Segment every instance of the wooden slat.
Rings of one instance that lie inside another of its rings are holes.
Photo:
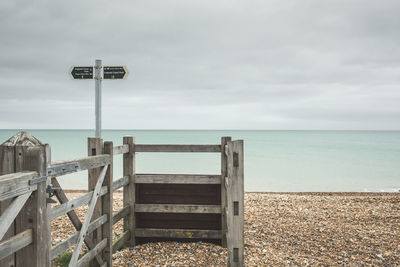
[[[117,223],[120,220],[128,215],[129,215],[130,211],[130,206],[125,206],[125,207],[121,209],[116,213],[113,216],[113,225]]]
[[[84,237],[86,235],[87,229],[90,223],[91,218],[95,207],[96,202],[99,196],[100,189],[107,171],[109,165],[105,165],[102,170],[101,172],[94,191],[93,192],[90,202],[81,230],[80,230],[78,239],[77,244],[72,255],[69,265],[69,267],[74,267],[77,262],[82,245],[83,245]]]
[[[118,250],[126,245],[130,238],[130,231],[128,230],[123,233],[122,234],[118,239],[113,242],[112,248],[112,252],[114,253]]]
[[[125,176],[115,181],[113,181],[113,191],[115,191],[124,186],[128,185],[129,183],[129,176]]]
[[[144,183],[157,184],[221,184],[221,175],[206,175],[184,174],[136,174],[135,183],[139,184]]]
[[[23,248],[32,243],[33,240],[32,229],[28,229],[12,237],[11,238],[0,243],[0,260],[10,255]]]
[[[72,235],[68,238],[62,242],[51,248],[50,256],[51,260],[55,259],[58,256],[65,251],[70,247],[75,244],[78,238],[80,232],[76,232],[76,233]],[[90,223],[87,232],[89,234],[99,227],[107,221],[107,216],[103,215]]]
[[[29,186],[28,181],[33,178],[38,177],[38,172],[19,172],[17,173],[8,174],[0,176],[0,201],[1,201],[31,192],[37,189],[37,185]]]
[[[10,226],[13,222],[16,217],[31,194],[31,192],[28,192],[28,193],[18,196],[7,208],[1,215],[0,218],[0,240],[2,240],[4,235],[8,230]]]
[[[79,171],[87,170],[104,166],[109,164],[111,160],[109,155],[97,155],[95,156],[91,156],[83,158],[63,161],[52,162],[48,169],[47,175],[56,176],[66,175],[66,174],[74,172]],[[61,171],[62,167],[63,166],[71,164],[75,164],[76,163],[78,167],[74,170],[68,171],[65,172]],[[57,171],[52,171],[50,170],[55,170],[53,169],[60,169]]]
[[[221,151],[221,149],[220,145],[178,145],[156,144],[136,144],[135,147],[135,152],[207,152],[212,153]]]
[[[221,226],[222,236],[221,245],[226,248],[227,246],[226,232],[227,226],[226,216],[227,202],[227,193],[225,185],[224,186],[225,177],[227,177],[227,155],[225,152],[225,147],[227,143],[231,141],[231,137],[222,137],[221,140],[221,175],[220,180],[222,185],[221,186],[221,202],[222,210],[223,210],[221,214]]]
[[[75,264],[71,266],[78,267],[82,267],[86,266],[89,262],[107,246],[107,240],[106,238],[104,239],[96,245],[96,247],[84,255],[83,254],[82,258]]]
[[[113,150],[113,154],[115,155],[120,154],[124,154],[129,152],[129,145],[122,145],[120,146],[114,146]]]
[[[183,229],[166,229],[136,228],[135,233],[136,237],[144,237],[175,238],[187,238],[191,239],[195,238],[214,239],[221,239],[221,231],[217,230],[205,230]]]
[[[49,220],[51,221],[58,217],[63,215],[68,212],[77,208],[83,205],[88,204],[91,199],[93,195],[93,192],[90,192],[84,195],[68,201],[68,202],[62,204],[50,209],[49,213],[48,214]],[[102,187],[99,193],[99,196],[102,196],[107,193],[107,189],[106,187]]]
[[[192,205],[172,204],[135,204],[135,212],[140,212],[163,213],[201,213],[220,214],[221,212],[221,206],[219,205]]]

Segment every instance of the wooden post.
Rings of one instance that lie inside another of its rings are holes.
[[[0,175],[3,175],[15,172],[15,147],[4,144],[0,145]],[[15,259],[14,255],[10,255],[1,260],[0,261],[0,267],[15,267]],[[2,240],[6,240],[15,235],[15,225],[13,222],[9,229],[4,236]],[[7,200],[0,202],[0,215],[5,211],[12,201],[12,199]]]
[[[88,138],[88,156],[93,156],[103,154],[103,140],[100,138]],[[102,168],[96,168],[88,170],[88,190],[89,192],[94,190],[98,178]],[[102,239],[101,229],[99,228],[89,235],[92,240],[94,245],[98,244]],[[102,201],[97,201],[92,217],[91,221],[93,221],[101,216],[102,212]],[[89,267],[98,267],[99,265],[95,259],[90,262]]]
[[[112,191],[113,185],[113,142],[104,142],[104,154],[109,154],[111,158],[111,161],[106,173],[104,180],[103,185],[107,187],[108,191],[102,198],[102,215],[107,214],[107,221],[102,227],[102,235],[103,239],[107,237],[107,245],[103,251],[103,258],[108,265],[108,267],[112,267],[112,254],[113,232],[112,230],[113,226],[113,189]]]
[[[129,230],[130,234],[130,239],[127,244],[130,246],[135,246],[136,242],[135,235],[136,222],[135,221],[135,209],[134,211],[135,203],[135,149],[134,145],[135,141],[133,136],[127,136],[123,138],[123,145],[129,145],[129,152],[123,155],[123,176],[129,176],[129,184],[123,187],[123,207],[129,206],[130,213],[124,219],[124,232]]]
[[[228,144],[226,143],[231,141],[231,137],[222,137],[221,140],[221,205],[222,209],[221,216],[221,226],[222,236],[221,245],[226,248],[227,246],[226,232],[227,226],[227,221],[226,212],[227,208],[226,203],[227,203],[226,194],[225,177],[227,177],[227,155],[225,152],[225,146]]]
[[[50,266],[50,234],[51,230],[47,214],[47,205],[46,200],[47,196],[46,189],[46,180],[37,185],[37,189],[29,198],[15,220],[15,234],[21,233],[28,229],[33,229],[33,240],[32,244],[18,251],[15,256],[13,265],[7,265],[13,261],[6,257],[7,262],[0,266]],[[50,161],[50,149],[49,145],[44,145],[38,140],[26,132],[18,133],[2,144],[1,153],[1,174],[4,174],[13,168],[12,172],[18,172],[28,170],[39,172],[39,176],[45,176],[47,167]],[[10,157],[14,149],[14,156],[13,161]],[[4,260],[1,263],[3,264]]]
[[[228,178],[225,182],[227,189],[227,236],[228,258],[228,266],[233,267],[241,267],[244,263],[243,254],[244,256],[244,183],[243,150],[243,140],[236,141],[228,141],[226,150],[228,159]]]

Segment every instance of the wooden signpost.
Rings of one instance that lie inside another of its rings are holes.
[[[102,60],[95,60],[95,66],[73,66],[70,71],[70,74],[73,79],[85,80],[90,79],[95,79],[95,103],[96,133],[96,137],[101,137],[101,83],[103,79],[115,80],[120,79],[126,79],[129,73],[126,66],[102,66]]]

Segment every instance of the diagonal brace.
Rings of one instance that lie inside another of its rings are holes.
[[[105,165],[102,169],[96,184],[92,197],[91,201],[90,201],[88,210],[83,223],[79,234],[78,241],[71,258],[69,265],[69,267],[72,267],[76,265],[83,242],[86,236],[88,227],[90,223],[91,218],[93,214],[96,202],[99,196],[99,193],[105,177],[107,169],[108,169],[108,165]]]
[[[3,213],[0,218],[0,240],[4,237],[5,233],[6,233],[16,217],[17,216],[27,200],[31,194],[31,192],[29,192],[24,194],[17,197],[7,208]]]
[[[82,224],[79,218],[74,210],[73,210],[69,212],[68,211],[67,215],[77,231],[80,231],[82,227]],[[60,203],[63,204],[69,201],[66,195],[62,189],[60,190],[56,190],[54,193]],[[90,250],[92,249],[96,246],[93,241],[88,235],[84,240],[85,243],[89,249]],[[53,186],[61,188],[61,187],[56,177],[52,177],[52,184]],[[104,263],[104,262],[100,255],[96,254],[96,259],[100,266]]]

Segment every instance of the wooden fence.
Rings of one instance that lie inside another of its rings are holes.
[[[99,138],[88,138],[88,157],[60,162],[51,162],[49,145],[44,145],[38,140],[26,133],[22,132],[11,138],[0,146],[0,266],[51,266],[51,261],[67,250],[74,246],[69,266],[112,266],[112,254],[120,248],[153,241],[204,241],[219,244],[228,248],[228,266],[243,266],[243,198],[243,141],[231,141],[231,137],[223,137],[219,145],[153,145],[135,144],[133,137],[124,137],[122,146],[113,146],[113,142],[104,142]],[[221,153],[221,173],[212,175],[172,174],[140,174],[135,172],[135,155],[142,152],[166,152]],[[57,179],[61,176],[88,169],[88,193],[71,200],[67,198]],[[52,247],[51,242],[51,221],[66,213],[77,231],[73,235]],[[123,154],[123,177],[113,180],[113,155]],[[113,191],[123,189],[123,208],[113,214]],[[123,233],[114,241],[112,226],[123,218]],[[80,220],[74,210],[83,205],[89,205],[84,221]],[[47,202],[54,194],[59,203],[53,207]],[[84,242],[89,250],[86,254],[80,255]]]

